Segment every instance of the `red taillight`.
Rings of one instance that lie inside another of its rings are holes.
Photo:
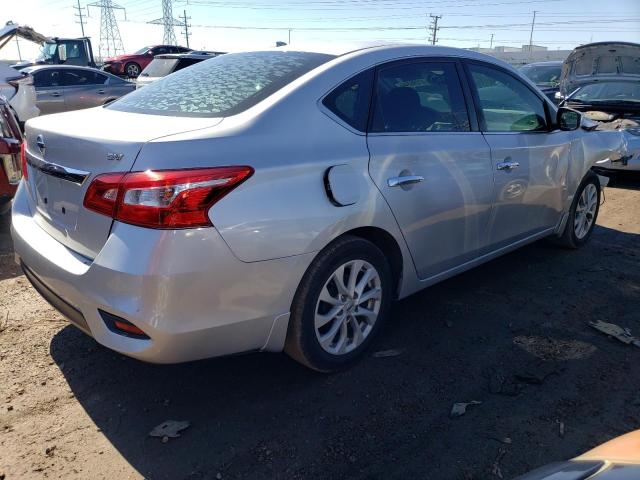
[[[26,140],[21,143],[20,150],[20,154],[21,166],[22,174],[25,180],[28,180],[28,171],[26,155]]]
[[[90,185],[85,195],[84,207],[123,222],[145,227],[172,229],[212,226],[208,216],[208,209],[230,191],[252,175],[253,168],[246,166],[236,166],[199,169],[149,171],[126,173],[111,173],[97,176]]]
[[[8,80],[8,83],[16,88],[18,88],[21,84],[24,85],[33,85],[33,77],[29,74],[25,74],[24,76]]]

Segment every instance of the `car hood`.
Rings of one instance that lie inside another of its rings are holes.
[[[140,57],[140,55],[133,55],[127,54],[129,55],[122,55],[111,57],[109,57],[105,59],[105,63],[122,62],[124,61],[136,59]]]
[[[614,79],[617,81],[623,79],[640,80],[640,75],[622,72],[605,74],[592,70],[592,74],[576,75],[571,66],[577,63],[585,63],[594,67],[600,63],[600,59],[604,57],[613,57],[640,58],[640,44],[625,42],[599,42],[578,47],[572,51],[564,62],[559,82],[560,87],[560,91],[563,95],[567,95],[572,92],[579,86],[594,82]]]

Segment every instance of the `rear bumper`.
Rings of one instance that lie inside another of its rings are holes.
[[[283,348],[290,305],[296,288],[311,259],[311,254],[262,262],[246,263],[237,260],[214,228],[173,231],[152,230],[117,223],[96,259],[90,260],[70,250],[39,227],[31,216],[25,187],[21,184],[14,201],[12,216],[12,232],[17,260],[21,263],[34,287],[55,307],[104,346],[141,360],[159,363],[173,363],[256,350],[278,351]],[[121,317],[143,330],[150,339],[132,338],[116,333],[109,329],[100,315],[99,310]]]

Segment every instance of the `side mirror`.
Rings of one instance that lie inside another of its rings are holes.
[[[67,59],[66,45],[62,44],[61,44],[59,45],[58,46],[58,55],[59,59],[61,62],[65,62]]]
[[[559,130],[570,131],[578,129],[581,125],[582,117],[581,113],[575,110],[564,107],[559,107],[557,114],[557,123]]]

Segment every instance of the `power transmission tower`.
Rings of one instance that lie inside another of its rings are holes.
[[[184,34],[186,42],[186,48],[190,48],[189,42],[189,38],[190,34],[188,28],[189,30],[190,25],[188,24],[188,20],[192,17],[187,17],[186,10],[183,11],[183,16],[178,18],[181,18],[183,21],[184,30],[180,33]]]
[[[438,25],[438,21],[442,18],[442,15],[431,15],[430,13],[429,17],[432,19],[429,29],[431,33],[431,45],[435,45],[437,41],[437,32],[439,29]]]
[[[160,24],[164,26],[163,43],[167,45],[176,45],[177,42],[174,30],[174,26],[184,27],[184,24],[180,20],[173,18],[172,7],[172,0],[162,0],[162,8],[163,14],[162,18],[147,22],[151,24]]]
[[[124,8],[116,4],[111,0],[99,0],[95,2],[87,5],[87,7],[99,7],[101,10],[101,25],[100,32],[99,55],[100,61],[107,57],[117,55],[120,53],[124,53],[124,49],[117,22],[114,10],[119,9],[124,11]],[[126,11],[125,13],[125,21],[126,19]]]
[[[84,25],[84,21],[83,17],[82,10],[80,3],[80,0],[77,0],[77,6],[73,6],[73,8],[78,12],[74,14],[77,18],[78,16],[80,20],[75,22],[81,25],[82,36],[85,37]]]

